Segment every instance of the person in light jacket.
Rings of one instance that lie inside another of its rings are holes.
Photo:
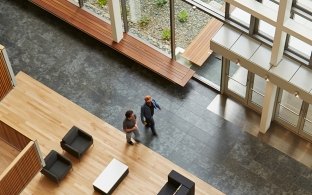
[[[161,108],[154,99],[153,100],[151,96],[145,96],[144,101],[145,99],[145,103],[141,106],[141,121],[146,127],[150,127],[153,135],[156,136],[157,136],[157,134],[155,128],[155,123],[153,117],[155,108],[161,110]]]

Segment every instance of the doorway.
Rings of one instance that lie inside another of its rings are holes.
[[[222,75],[223,80],[222,81],[222,92],[232,97],[241,103],[251,108],[260,114],[263,106],[264,92],[266,83],[265,79],[262,78],[249,71],[243,67],[238,63],[229,60],[224,58],[222,64],[223,68]]]

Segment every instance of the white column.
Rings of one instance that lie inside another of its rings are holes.
[[[118,43],[119,42],[121,41],[123,37],[123,33],[122,22],[121,17],[120,4],[119,0],[108,0],[108,4],[110,17],[111,23],[113,40]]]
[[[272,119],[273,115],[275,98],[276,98],[277,86],[272,83],[269,81],[266,83],[265,92],[263,104],[263,107],[261,116],[260,127],[260,132],[263,133],[267,133],[265,132],[269,129]]]
[[[276,26],[274,39],[273,42],[272,52],[271,57],[271,62],[270,60],[271,65],[276,66],[282,58],[282,57],[284,50],[286,38],[286,33],[282,31],[284,22],[290,17],[291,5],[293,0],[281,0],[279,4],[279,8],[278,13]]]

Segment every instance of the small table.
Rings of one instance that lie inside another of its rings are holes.
[[[112,159],[112,160],[108,165],[96,179],[93,183],[93,186],[94,190],[98,191],[104,194],[111,194],[114,190],[125,177],[129,172],[128,166],[119,161],[115,159]]]

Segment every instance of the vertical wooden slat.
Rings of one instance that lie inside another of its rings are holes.
[[[20,151],[22,151],[31,140],[27,137],[17,131],[8,125],[0,121],[0,138],[13,147]]]
[[[13,89],[13,85],[11,81],[11,77],[8,70],[3,51],[4,47],[0,45],[0,100],[2,100],[8,92],[12,89]]]
[[[38,154],[37,149],[34,142],[32,140],[9,166],[0,177],[0,195],[11,194],[19,194],[39,171],[40,171],[42,167],[40,158]]]

